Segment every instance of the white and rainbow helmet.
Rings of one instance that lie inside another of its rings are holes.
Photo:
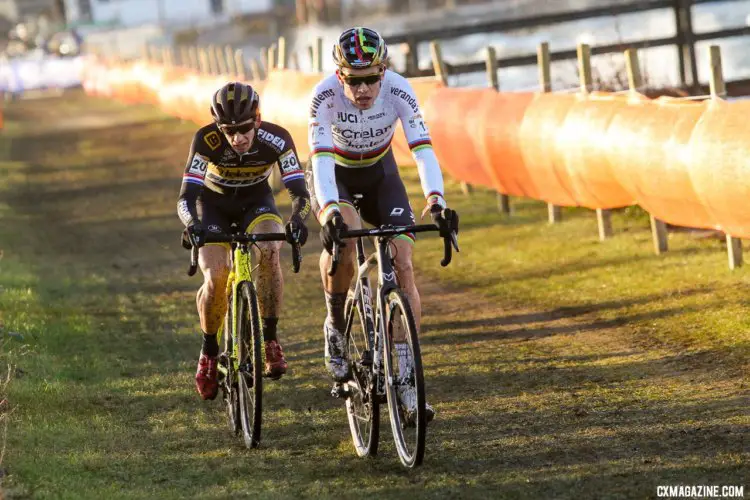
[[[368,28],[360,27],[355,27],[346,30],[340,36],[333,49],[333,58],[336,65],[341,68],[363,69],[379,65],[385,63],[388,52],[385,42],[381,36],[377,31]]]

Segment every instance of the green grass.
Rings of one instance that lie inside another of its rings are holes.
[[[447,269],[440,268],[441,241],[420,237],[416,266],[424,305],[422,342],[429,399],[439,414],[429,430],[426,464],[410,472],[398,464],[384,413],[380,456],[373,460],[355,458],[342,403],[328,396],[330,385],[323,367],[321,329],[324,307],[317,268],[318,242],[313,234],[300,275],[289,273],[289,254],[285,254],[285,311],[279,326],[292,373],[266,386],[262,449],[248,451],[228,432],[220,403],[199,401],[192,380],[200,344],[194,301],[200,279],[185,276],[188,254],[179,247],[175,205],[182,166],[195,126],[169,119],[147,108],[85,98],[74,93],[63,99],[11,103],[6,111],[15,132],[0,137],[0,250],[0,311],[2,359],[15,365],[3,415],[11,417],[1,484],[9,498],[360,498],[637,498],[654,497],[657,484],[747,484],[748,424],[746,270],[729,272],[721,244],[673,233],[669,255],[652,256],[647,220],[633,208],[615,215],[616,238],[599,243],[593,215],[588,210],[566,210],[563,224],[547,226],[545,206],[537,201],[515,201],[513,218],[496,214],[494,194],[479,191],[471,198],[462,197],[455,182],[448,185],[448,200],[461,211],[461,251]],[[405,172],[412,195],[419,190],[413,171]],[[50,129],[38,137],[40,115]]]
[[[603,325],[628,326],[642,342],[654,341],[689,350],[723,350],[746,364],[750,358],[750,317],[747,312],[750,278],[746,267],[733,271],[728,270],[725,242],[717,238],[698,238],[694,232],[676,231],[670,232],[668,253],[658,256],[654,253],[647,213],[638,207],[615,211],[612,218],[616,236],[604,242],[599,240],[594,211],[582,209],[564,209],[563,223],[546,224],[546,204],[526,199],[514,199],[512,216],[504,216],[494,209],[495,194],[484,190],[475,191],[470,197],[460,193],[456,184],[449,182],[449,200],[461,215],[460,244],[464,250],[447,269],[421,266],[424,271],[450,283],[471,288],[496,304],[532,307],[554,315],[595,320]],[[443,249],[438,245],[424,245],[424,257],[436,261]]]

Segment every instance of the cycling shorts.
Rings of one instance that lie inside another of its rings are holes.
[[[383,158],[373,165],[366,167],[346,167],[336,164],[335,173],[339,196],[339,205],[350,205],[354,210],[355,196],[361,218],[367,223],[373,226],[389,225],[400,226],[406,226],[415,224],[415,219],[404,184],[399,175],[393,152],[390,150]],[[314,186],[311,166],[309,162],[306,177],[308,185],[308,190],[311,194],[311,204],[313,211],[317,216],[321,208],[314,191]],[[413,241],[414,235],[402,235]]]
[[[271,220],[283,225],[280,214],[275,204],[273,193],[268,183],[264,183],[243,189],[243,195],[239,196],[227,194],[219,194],[209,190],[204,190],[198,200],[197,207],[199,217],[208,233],[231,233],[230,224],[235,223],[246,232],[250,233],[258,223],[267,220]]]

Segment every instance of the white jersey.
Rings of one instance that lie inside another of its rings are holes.
[[[311,98],[308,137],[311,154],[315,193],[321,208],[318,219],[324,224],[330,212],[336,209],[339,199],[335,176],[335,165],[350,168],[371,168],[389,152],[397,123],[400,118],[411,151],[417,165],[424,194],[430,203],[436,202],[444,206],[442,174],[432,147],[430,136],[412,88],[408,80],[396,73],[386,70],[379,94],[372,107],[366,110],[357,109],[350,100],[345,97],[343,86],[334,74],[321,81],[315,88]]]

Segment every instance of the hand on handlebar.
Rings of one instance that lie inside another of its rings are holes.
[[[301,247],[306,243],[308,236],[308,230],[301,217],[297,214],[293,214],[285,226],[286,241],[291,244],[298,243]]]
[[[340,247],[345,247],[346,245],[344,241],[341,237],[341,233],[348,229],[340,213],[336,212],[323,226],[320,233],[321,242],[328,253],[333,254],[334,243]]]
[[[204,227],[200,221],[196,221],[191,224],[187,227],[187,233],[188,239],[192,246],[196,248],[202,247],[205,243],[206,235],[206,231]]]
[[[437,203],[430,206],[430,214],[433,221],[439,228],[441,237],[449,237],[453,233],[458,234],[459,226],[459,218],[457,212],[449,208],[443,208]]]

